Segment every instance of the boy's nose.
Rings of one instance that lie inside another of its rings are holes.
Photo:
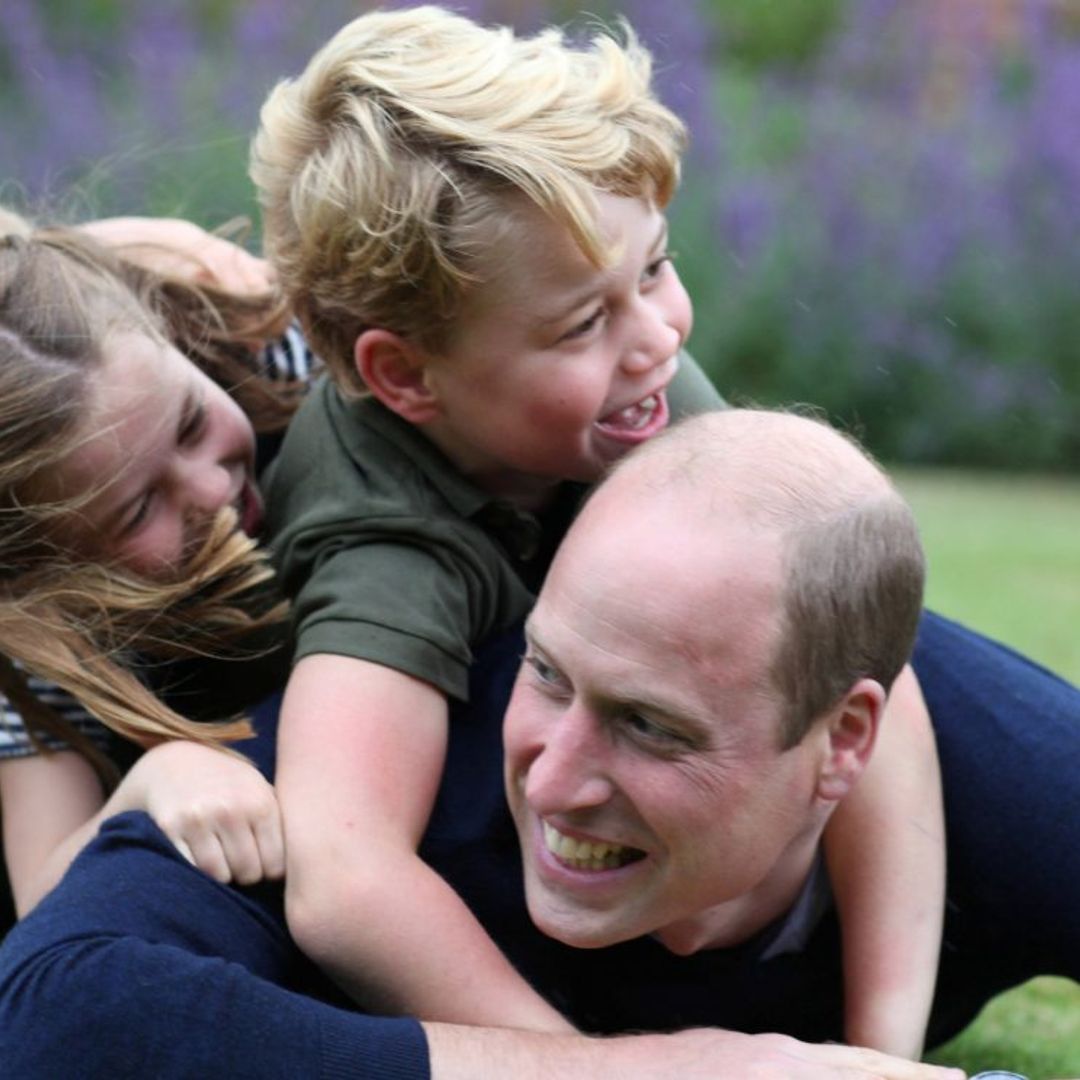
[[[633,334],[623,354],[621,366],[626,373],[635,375],[644,374],[669,360],[677,351],[681,343],[678,330],[665,319],[662,311],[647,301],[639,302]]]

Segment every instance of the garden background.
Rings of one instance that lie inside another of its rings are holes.
[[[586,5],[540,0],[455,0],[459,11],[527,29],[568,18],[575,27],[622,12],[655,53],[660,94],[689,122],[693,140],[672,217],[673,248],[697,312],[691,350],[733,401],[814,402],[895,467],[927,531],[932,604],[1030,652],[1075,680],[1080,679],[1080,115],[1080,0],[596,0]],[[258,224],[244,164],[259,105],[277,78],[298,71],[315,47],[351,16],[375,4],[329,0],[0,0],[0,202],[73,219],[136,211],[187,216],[209,227],[244,214]],[[1074,984],[1044,982],[1003,1004],[1005,1043],[995,1051],[1000,1025],[956,1053],[967,1068],[1022,1068],[1019,1050],[1031,1076],[1080,1076],[1080,992]]]

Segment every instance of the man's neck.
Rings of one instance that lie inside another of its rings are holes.
[[[653,937],[676,955],[687,956],[705,949],[728,948],[741,944],[790,911],[806,884],[815,866],[820,838],[820,833],[800,840],[766,879],[750,892],[710,908],[695,916],[676,922],[654,933]]]

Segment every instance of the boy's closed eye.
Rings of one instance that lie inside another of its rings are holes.
[[[666,266],[673,263],[676,256],[674,252],[666,252],[647,264],[642,276],[643,281],[651,281],[660,276]]]
[[[559,340],[564,341],[572,340],[587,336],[590,332],[599,326],[605,315],[605,309],[601,306],[585,319],[566,332]]]

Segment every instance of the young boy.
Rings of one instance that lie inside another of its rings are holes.
[[[330,374],[294,422],[268,487],[268,525],[285,588],[295,600],[296,662],[282,708],[278,777],[288,843],[287,914],[298,943],[356,998],[369,1005],[450,1022],[558,1029],[567,1023],[515,973],[449,886],[416,856],[445,760],[449,699],[464,700],[475,648],[523,618],[582,493],[615,460],[665,427],[672,415],[721,404],[680,352],[691,327],[691,306],[670,260],[663,212],[677,184],[683,127],[650,93],[648,57],[637,44],[599,36],[586,48],[570,48],[554,30],[523,40],[432,8],[362,16],[338,33],[297,80],[279,85],[263,109],[251,170],[261,196],[268,253]],[[829,829],[829,847],[847,942],[848,1039],[917,1056],[933,989],[943,890],[942,826],[931,735],[908,674],[881,754],[890,783],[873,783]]]

